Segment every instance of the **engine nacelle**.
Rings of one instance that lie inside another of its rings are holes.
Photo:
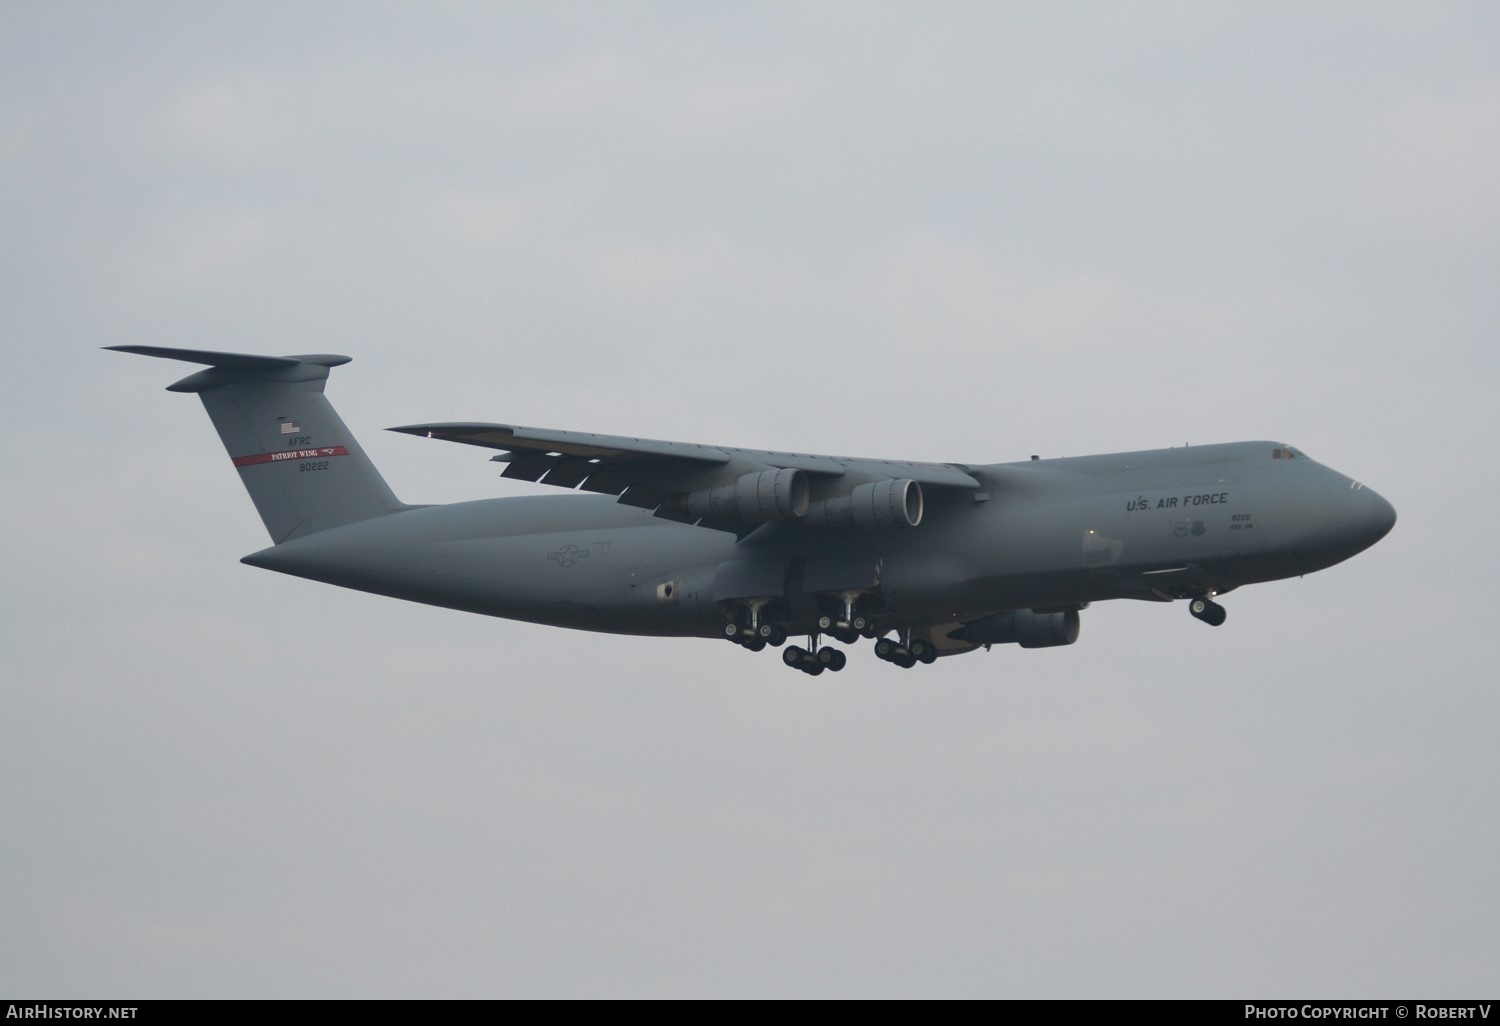
[[[924,500],[920,483],[910,479],[889,479],[856,486],[849,494],[814,501],[808,508],[806,522],[813,525],[834,527],[851,525],[862,530],[877,530],[917,526],[921,521],[924,509]]]
[[[805,472],[795,469],[783,469],[743,475],[732,483],[688,493],[683,502],[690,516],[758,522],[777,520],[798,520],[804,517],[809,508],[810,490]]]
[[[1080,632],[1080,618],[1078,612],[1072,609],[1054,612],[1042,613],[1027,609],[997,614],[969,622],[953,635],[976,645],[1017,643],[1024,648],[1036,648],[1069,645],[1076,641]]]

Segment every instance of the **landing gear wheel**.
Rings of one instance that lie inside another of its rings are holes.
[[[786,665],[793,667],[801,667],[804,658],[806,654],[804,650],[798,646],[794,645],[783,649],[783,660]]]
[[[826,616],[820,616],[817,622],[818,626],[820,632],[828,632],[834,626],[834,621],[832,617]]]
[[[844,652],[831,646],[820,649],[817,657],[820,664],[833,672],[837,672],[843,669],[847,662],[847,658]]]
[[[904,668],[912,668],[921,657],[918,653],[921,646],[931,648],[930,644],[919,641],[912,642],[910,647],[901,644],[897,641],[890,638],[881,638],[875,642],[875,653],[878,658]]]
[[[785,629],[779,626],[773,626],[770,633],[765,638],[766,642],[773,646],[779,647],[785,643],[787,636]]]
[[[1212,626],[1220,626],[1227,620],[1227,610],[1222,606],[1206,598],[1199,598],[1191,601],[1189,608],[1190,614],[1194,617]]]
[[[725,624],[724,631],[724,636],[730,640],[737,640],[740,633],[740,628],[738,624],[732,622]]]
[[[746,640],[742,643],[744,648],[752,652],[758,652],[763,650],[767,644],[766,640],[759,638],[752,638]]]
[[[935,662],[938,656],[936,647],[930,642],[919,640],[914,640],[909,647],[909,651],[915,659],[925,665],[929,665]]]

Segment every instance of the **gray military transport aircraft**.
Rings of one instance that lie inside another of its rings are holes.
[[[1227,616],[1215,597],[1247,584],[1298,576],[1334,565],[1373,545],[1394,526],[1396,512],[1382,496],[1280,442],[1258,441],[982,465],[817,456],[482,423],[424,423],[391,430],[499,450],[504,477],[580,490],[591,495],[498,498],[442,505],[407,505],[397,499],[322,393],[330,370],[351,360],[341,355],[259,356],[145,346],[115,346],[116,351],[209,365],[168,388],[199,395],[270,534],[273,546],[243,557],[246,564],[354,589],[476,613],[584,630],[654,636],[725,638],[754,652],[804,634],[809,644],[781,648],[783,663],[813,675],[845,667],[845,651],[819,641],[873,639],[875,655],[902,668],[1007,642],[1034,649],[1074,643],[1082,609],[1102,599],[1187,600],[1193,617],[1218,627]]]

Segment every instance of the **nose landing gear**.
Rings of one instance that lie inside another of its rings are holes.
[[[1192,616],[1212,626],[1220,626],[1227,620],[1227,610],[1221,605],[1208,598],[1195,598],[1190,601],[1189,611]]]

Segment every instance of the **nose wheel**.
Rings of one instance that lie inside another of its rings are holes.
[[[1227,620],[1227,610],[1221,605],[1207,598],[1197,598],[1190,601],[1189,612],[1193,617],[1212,626],[1220,626]]]

